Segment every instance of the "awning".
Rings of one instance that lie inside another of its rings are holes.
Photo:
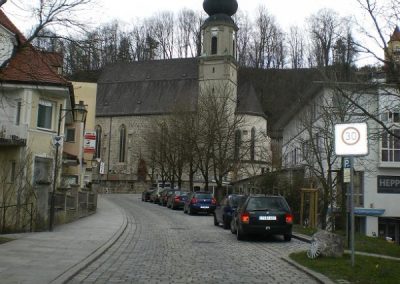
[[[385,213],[385,209],[381,209],[367,208],[355,208],[354,210],[354,214],[358,216],[380,216],[384,214]]]

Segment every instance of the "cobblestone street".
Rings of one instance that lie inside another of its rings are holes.
[[[128,219],[128,224],[127,228],[121,237],[105,254],[89,266],[68,283],[235,283],[316,283],[312,278],[283,261],[281,257],[302,249],[306,249],[306,244],[296,240],[286,243],[279,238],[266,240],[252,240],[239,243],[229,230],[224,230],[213,225],[212,217],[203,215],[193,216],[186,215],[181,211],[173,211],[157,205],[142,202],[138,195],[110,195],[106,197],[125,209]]]

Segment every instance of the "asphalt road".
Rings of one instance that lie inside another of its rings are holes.
[[[281,259],[292,252],[308,249],[307,244],[295,239],[287,243],[280,237],[265,239],[252,239],[242,242],[237,241],[235,236],[229,231],[213,225],[213,217],[203,215],[191,216],[184,214],[181,210],[175,211],[150,203],[141,202],[139,195],[106,195],[105,197],[125,210],[128,218],[128,226],[117,242],[98,259],[72,279],[69,283],[286,283],[317,283],[314,279]]]

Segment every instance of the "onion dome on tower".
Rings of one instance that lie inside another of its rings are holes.
[[[218,22],[233,25],[237,31],[237,27],[236,25],[231,17],[237,12],[238,8],[238,4],[236,0],[204,0],[203,5],[204,11],[210,16],[205,21],[205,25]]]
[[[236,12],[238,8],[238,4],[236,0],[205,0],[203,3],[203,7],[206,13],[210,16],[217,14],[224,14],[229,16],[233,16]]]

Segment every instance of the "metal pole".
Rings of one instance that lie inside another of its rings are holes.
[[[354,157],[350,157],[351,164],[351,168],[350,179],[351,179],[350,184],[350,217],[351,235],[350,239],[351,255],[351,261],[352,267],[354,267],[355,261],[354,236],[355,235],[354,231],[355,227],[354,220],[354,197],[353,199],[354,193]]]
[[[57,142],[55,146],[56,148],[55,159],[54,166],[53,185],[51,197],[50,211],[49,226],[49,231],[53,231],[55,214],[55,196],[57,179],[58,171],[58,159],[59,145]],[[59,116],[58,121],[57,136],[60,136],[60,132],[62,117],[62,104],[60,104]]]

